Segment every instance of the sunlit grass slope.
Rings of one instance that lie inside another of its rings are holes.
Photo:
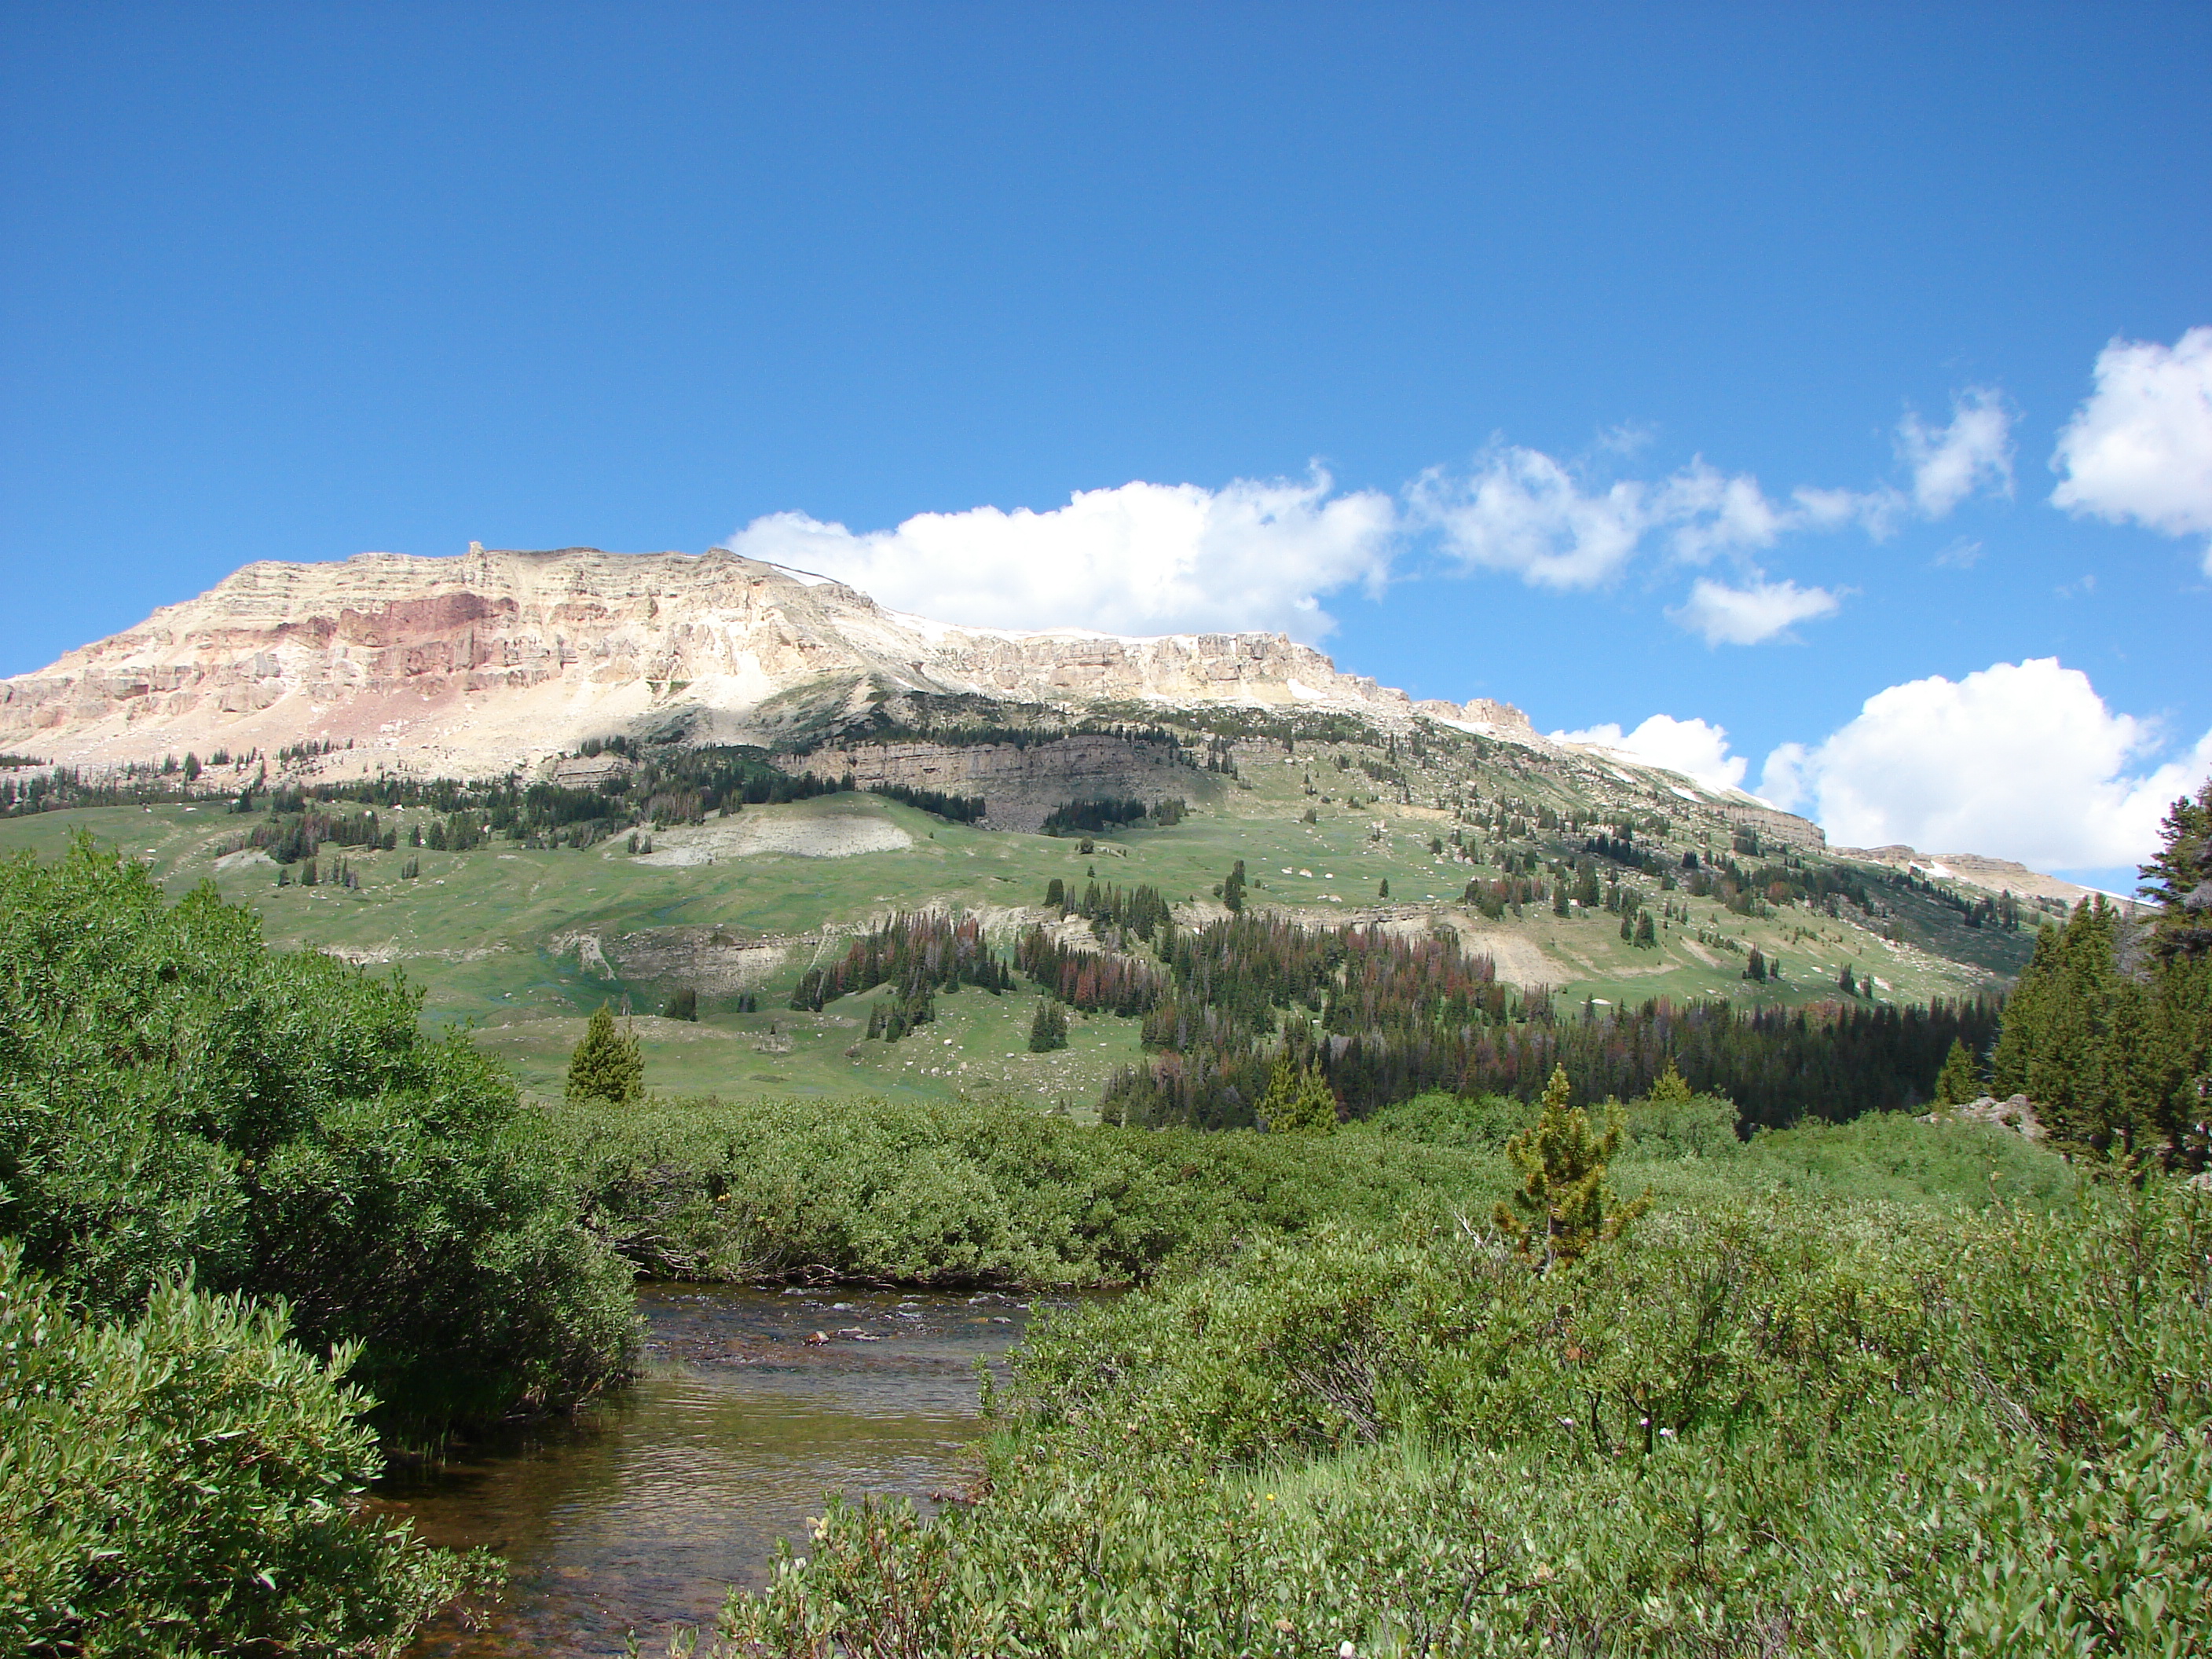
[[[1111,1068],[1138,1053],[1133,1022],[1080,1020],[1068,1051],[1032,1057],[1025,1045],[1031,998],[967,994],[943,1000],[938,1026],[894,1045],[860,1042],[869,1010],[859,998],[806,1015],[785,1007],[798,975],[866,917],[930,906],[982,912],[1007,937],[1053,880],[1155,885],[1192,921],[1219,913],[1210,895],[1236,861],[1245,863],[1249,906],[1283,908],[1316,925],[1377,917],[1449,923],[1515,981],[1552,985],[1569,1006],[1712,997],[1788,1005],[1828,998],[1844,964],[1885,1000],[1915,1002],[1985,988],[2018,968],[2032,934],[1966,929],[1940,903],[1885,889],[1906,925],[1903,941],[1793,906],[1749,919],[1680,891],[1663,896],[1692,914],[1661,927],[1656,948],[1635,948],[1603,910],[1563,919],[1540,902],[1490,921],[1458,902],[1469,878],[1497,877],[1506,846],[1484,844],[1482,862],[1454,856],[1450,812],[1365,795],[1355,763],[1378,751],[1340,744],[1241,760],[1242,777],[1177,824],[1100,836],[1088,854],[1077,839],[977,830],[868,794],[838,794],[655,832],[653,857],[634,856],[619,838],[587,849],[526,850],[497,839],[463,854],[405,848],[407,832],[430,815],[396,809],[380,816],[402,831],[400,851],[344,853],[359,885],[276,886],[277,869],[261,856],[221,852],[246,823],[219,804],[85,810],[0,821],[0,849],[56,854],[81,830],[147,862],[173,894],[212,878],[225,896],[258,911],[272,946],[332,950],[359,962],[397,966],[425,991],[431,1021],[470,1021],[535,1091],[554,1089],[580,1018],[604,1000],[650,1017],[684,984],[681,975],[635,967],[655,955],[630,945],[712,928],[720,944],[782,944],[782,958],[755,984],[762,1012],[740,1013],[727,987],[703,992],[696,1024],[640,1018],[651,1086],[667,1091],[858,1093],[929,1098],[1000,1094],[1088,1111]],[[1781,964],[1782,978],[1755,985],[1741,975],[1752,946]],[[1502,771],[1486,778],[1491,793],[1527,784]],[[860,844],[882,849],[813,857]]]

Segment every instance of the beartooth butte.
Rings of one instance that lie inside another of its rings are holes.
[[[695,738],[766,743],[788,729],[796,712],[909,690],[1081,708],[1101,702],[1292,704],[1341,710],[1395,726],[1422,713],[1549,749],[1510,704],[1424,702],[1336,669],[1325,655],[1276,634],[1200,634],[1132,639],[1072,629],[1018,632],[951,626],[889,611],[846,585],[716,550],[702,555],[489,550],[474,544],[465,556],[440,559],[368,552],[337,563],[255,562],[196,599],[160,610],[137,627],[69,653],[46,670],[0,681],[0,750],[29,749],[58,763],[95,766],[179,754],[351,739],[362,763],[419,774],[481,775],[526,767],[594,737],[688,725]]]
[[[982,724],[1054,725],[1085,714],[1166,721],[1221,705],[1351,715],[1373,731],[1403,732],[1426,719],[1505,743],[1538,768],[1607,769],[1624,783],[1698,802],[1802,847],[1822,844],[1817,827],[1732,790],[1721,795],[1624,755],[1553,742],[1508,702],[1414,701],[1276,633],[1193,634],[1131,638],[1070,629],[1025,632],[959,627],[893,611],[842,583],[714,549],[702,555],[490,550],[477,545],[455,559],[366,553],[337,563],[252,563],[204,593],[33,673],[0,681],[0,750],[88,770],[177,756],[332,745],[312,769],[320,781],[381,771],[423,777],[481,777],[549,769],[592,739],[612,736],[813,750],[796,769],[989,798],[991,828],[1034,829],[1056,805],[1078,798],[1166,797],[1191,788],[1189,779],[1156,776],[1162,758],[1150,744],[1077,738],[1051,744],[852,745],[836,738],[921,701],[965,700]]]

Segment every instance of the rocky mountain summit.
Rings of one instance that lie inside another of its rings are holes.
[[[2070,905],[2091,896],[2095,890],[2031,869],[2021,863],[1972,854],[1925,854],[1907,845],[1893,844],[1871,848],[1838,847],[1832,849],[1838,857],[1912,872],[1938,880],[1959,883],[1991,893],[2008,891],[2021,896],[2052,899]],[[2133,908],[2133,898],[2124,896],[2127,908]]]
[[[714,549],[702,555],[494,550],[477,545],[456,559],[367,553],[337,563],[252,563],[198,598],[160,610],[137,627],[70,653],[45,670],[0,681],[0,748],[90,768],[191,751],[275,750],[306,742],[351,747],[356,769],[465,775],[527,768],[605,734],[679,731],[696,740],[769,743],[806,718],[861,711],[902,691],[961,696],[1081,710],[1105,703],[1281,705],[1340,711],[1397,727],[1422,714],[1533,747],[1552,748],[1511,704],[1416,702],[1275,633],[1203,634],[1132,639],[1070,629],[1024,632],[956,627],[892,611],[843,584]]]

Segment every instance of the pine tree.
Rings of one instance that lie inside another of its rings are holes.
[[[1048,999],[1039,1002],[1033,1018],[1028,1041],[1029,1052],[1044,1053],[1066,1048],[1067,1044],[1067,1023],[1065,1009],[1056,1001]]]
[[[1637,921],[1634,944],[1640,948],[1657,948],[1656,933],[1650,914],[1645,910],[1640,914]]]
[[[1493,1212],[1494,1224],[1516,1240],[1518,1249],[1542,1269],[1575,1260],[1599,1243],[1614,1239],[1651,1204],[1650,1191],[1624,1205],[1605,1183],[1607,1164],[1618,1151],[1624,1128],[1618,1110],[1609,1111],[1604,1135],[1594,1133],[1586,1111],[1569,1105],[1571,1086],[1564,1066],[1557,1066],[1547,1088],[1539,1122],[1506,1143],[1506,1153],[1525,1178],[1509,1204],[1499,1202]]]
[[[2118,1155],[2154,1150],[2169,1161],[2201,1163],[2206,1057],[2212,1043],[2212,963],[2171,957],[2148,974],[2121,971],[2115,950],[2133,926],[2100,897],[2079,905],[2064,927],[2041,930],[2034,953],[2007,1005],[1991,1062],[1996,1094],[2027,1093],[2054,1139]]]
[[[1670,1054],[1661,1074],[1654,1082],[1645,1097],[1649,1103],[1686,1104],[1693,1098],[1692,1091],[1679,1072],[1674,1056]]]
[[[1340,1103],[1317,1067],[1296,1067],[1286,1059],[1276,1060],[1267,1089],[1259,1105],[1257,1115],[1270,1133],[1332,1133],[1340,1121]]]
[[[572,1054],[567,1078],[566,1097],[574,1102],[597,1100],[620,1104],[631,1104],[643,1097],[643,1062],[640,1043],[633,1033],[617,1031],[610,1008],[604,1002],[590,1018],[586,1033]]]
[[[1223,884],[1221,896],[1224,905],[1232,915],[1241,913],[1246,884],[1245,862],[1239,859],[1234,864],[1232,870]]]
[[[695,1022],[698,1019],[697,1006],[697,994],[696,989],[686,988],[678,991],[672,994],[664,1010],[664,1017],[670,1019]]]
[[[1970,1102],[1980,1097],[1978,1066],[1972,1052],[1961,1039],[1954,1038],[1936,1081],[1933,1103],[1940,1106],[1958,1105]]]
[[[1378,898],[1387,900],[1390,897],[1389,880],[1385,878],[1380,881],[1378,891]]]
[[[2160,906],[2153,945],[2161,959],[2203,957],[2212,952],[2212,781],[2207,781],[2195,798],[2177,799],[2162,824],[2163,846],[2150,861],[2139,868],[2141,896]]]

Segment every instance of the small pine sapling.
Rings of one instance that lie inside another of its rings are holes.
[[[1541,1272],[1578,1258],[1597,1245],[1614,1239],[1651,1204],[1650,1190],[1625,1204],[1604,1182],[1607,1165],[1619,1149],[1624,1128],[1618,1109],[1609,1111],[1604,1134],[1594,1132],[1586,1110],[1569,1105],[1571,1085],[1563,1066],[1559,1066],[1547,1086],[1539,1122],[1506,1143],[1506,1153],[1524,1177],[1510,1204],[1498,1203],[1492,1221]]]
[[[1270,1134],[1322,1134],[1333,1133],[1340,1119],[1340,1103],[1317,1067],[1296,1067],[1287,1060],[1278,1060],[1273,1069],[1268,1088],[1259,1105],[1257,1114]]]
[[[641,1045],[634,1034],[617,1030],[610,1008],[604,1002],[590,1018],[586,1033],[572,1054],[565,1091],[570,1101],[599,1100],[620,1104],[632,1104],[644,1097],[643,1063]]]
[[[1963,1041],[1955,1036],[1936,1080],[1934,1103],[1938,1106],[1954,1106],[1967,1103],[1981,1097],[1979,1068],[1973,1053]]]

